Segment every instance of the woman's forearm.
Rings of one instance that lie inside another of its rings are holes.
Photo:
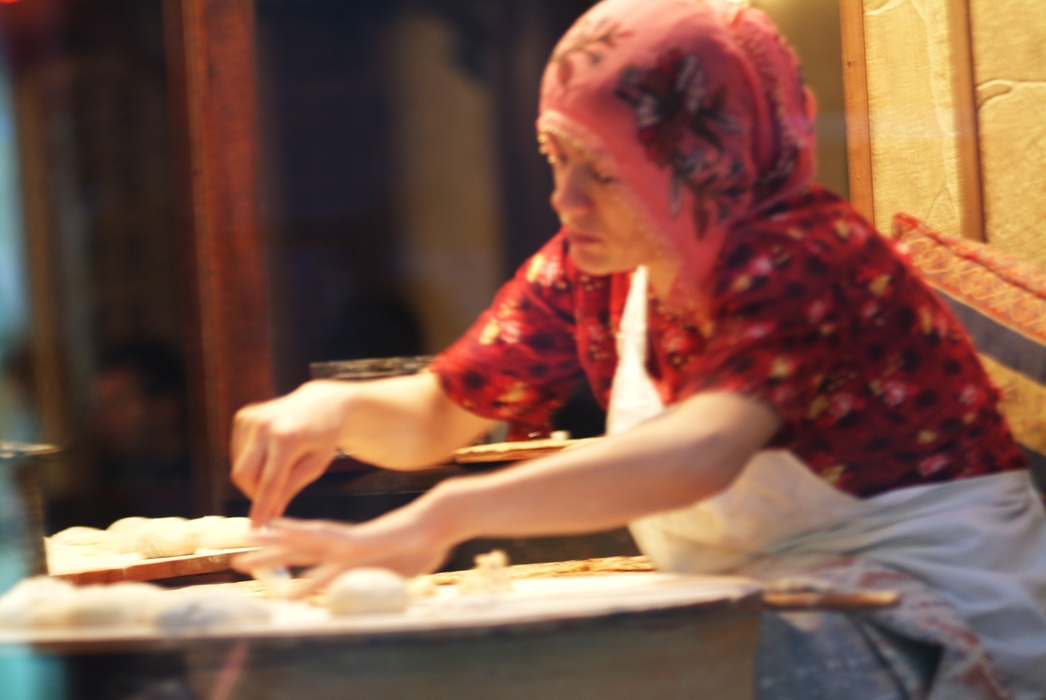
[[[468,444],[493,426],[494,422],[472,414],[451,401],[442,390],[435,374],[428,373],[352,385],[346,395],[343,426],[338,443],[342,450],[363,461],[387,468],[408,470],[426,467],[444,460],[456,449]]]
[[[355,566],[383,566],[409,576],[431,571],[455,544],[478,536],[509,537],[583,533],[616,527],[643,516],[686,506],[717,493],[728,486],[755,452],[775,433],[781,421],[771,409],[747,398],[729,394],[709,394],[688,399],[670,412],[626,432],[587,446],[491,474],[448,480],[407,506],[360,525],[302,521],[275,521],[260,542],[270,546],[244,557],[236,565],[242,570],[280,566],[318,566],[305,592],[324,586],[342,571]]]
[[[681,404],[676,409],[626,432],[590,446],[490,474],[447,481],[416,502],[419,517],[452,544],[477,536],[512,537],[592,532],[620,526],[638,517],[690,505],[726,488],[754,453],[768,441],[781,423],[775,413],[757,402],[732,394],[703,394]]]

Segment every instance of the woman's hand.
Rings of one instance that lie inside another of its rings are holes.
[[[231,443],[232,481],[253,501],[249,516],[255,524],[263,524],[273,517],[282,514],[293,497],[322,474],[334,457],[345,425],[352,385],[344,382],[316,381],[306,383],[290,394],[268,402],[250,405],[240,410],[235,417]]]
[[[454,451],[490,429],[495,422],[473,414],[458,406],[445,395],[435,374],[424,372],[414,375],[362,382],[310,381],[284,397],[243,408],[235,417],[231,448],[233,481],[253,502],[249,517],[259,525],[283,513],[293,496],[323,473],[339,448],[364,462],[392,469],[415,470],[438,464]]]
[[[233,563],[234,568],[247,573],[255,570],[295,566],[314,567],[293,591],[294,597],[305,597],[327,586],[340,574],[352,568],[366,566],[387,568],[408,577],[432,572],[443,562],[454,541],[441,535],[441,529],[428,522],[409,506],[362,525],[351,525],[326,521],[302,521],[282,518],[273,520],[265,531],[254,534],[254,539],[263,546],[261,550],[240,556]]]

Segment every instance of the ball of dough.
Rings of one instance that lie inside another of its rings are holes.
[[[65,624],[69,607],[76,591],[73,585],[64,581],[45,576],[38,576],[21,581],[0,597],[0,627],[16,628],[57,627]]]
[[[110,536],[108,532],[97,528],[78,526],[74,526],[56,533],[49,538],[50,544],[64,546],[93,547],[103,546],[107,544]]]
[[[250,547],[256,544],[251,538],[251,523],[248,517],[231,517],[205,523],[201,531],[199,547],[203,549],[229,549]]]
[[[65,623],[72,626],[103,626],[151,624],[163,600],[164,592],[158,587],[150,584],[134,582],[121,582],[113,584],[85,586],[76,589],[70,601]]]
[[[357,568],[342,574],[326,589],[325,604],[333,613],[340,614],[390,612],[405,610],[411,601],[406,580],[392,571],[379,568]]]
[[[126,554],[135,552],[140,531],[151,522],[149,518],[135,516],[131,516],[113,522],[107,529],[111,539],[110,548],[120,554]]]
[[[150,522],[149,518],[138,516],[131,516],[116,520],[107,527],[107,532],[112,533],[124,533],[137,531]]]
[[[212,629],[218,627],[238,626],[265,623],[271,618],[272,610],[266,602],[239,591],[202,588],[191,588],[166,594],[165,599],[156,617],[156,625],[164,631],[171,633],[182,633]]]
[[[169,517],[152,520],[140,530],[137,537],[135,550],[142,558],[153,558],[177,556],[193,554],[198,547],[199,539],[198,527],[183,518]]]
[[[201,534],[214,524],[226,520],[225,516],[217,515],[208,515],[193,519],[190,521],[197,529]]]

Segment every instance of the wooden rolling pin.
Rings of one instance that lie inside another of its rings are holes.
[[[847,611],[892,607],[898,604],[901,596],[897,591],[882,590],[830,591],[820,592],[785,592],[763,591],[763,601],[766,606],[775,609],[789,610],[820,609]]]

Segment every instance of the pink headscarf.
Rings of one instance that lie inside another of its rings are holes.
[[[803,83],[796,57],[763,12],[716,0],[603,0],[580,18],[558,43],[543,77],[537,126],[541,141],[548,134],[567,140],[588,155],[603,173],[619,180],[640,225],[648,229],[668,256],[680,258],[683,264],[673,294],[678,302],[699,303],[703,284],[727,236],[751,223],[760,213],[810,187],[815,171],[814,101]]]

